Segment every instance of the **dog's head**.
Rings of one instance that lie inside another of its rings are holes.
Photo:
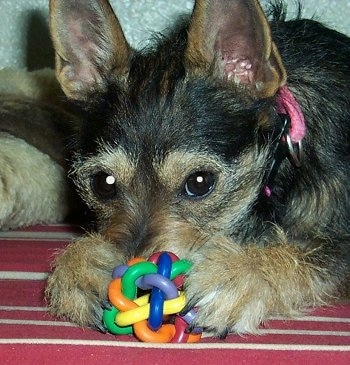
[[[107,0],[50,0],[51,31],[56,53],[56,74],[66,95],[81,104],[86,112],[86,120],[77,141],[77,156],[73,169],[76,184],[83,197],[98,214],[101,231],[110,238],[129,247],[132,254],[136,247],[150,247],[154,249],[171,249],[182,255],[190,248],[214,235],[236,235],[238,240],[244,229],[242,223],[250,219],[252,207],[261,189],[267,157],[270,153],[269,136],[276,118],[272,100],[279,87],[285,83],[286,75],[278,52],[272,40],[268,23],[257,0],[197,0],[191,18],[180,22],[167,36],[159,36],[153,46],[138,52],[130,47]]]

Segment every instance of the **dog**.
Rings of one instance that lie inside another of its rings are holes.
[[[184,290],[189,307],[198,307],[195,324],[216,336],[224,336],[229,332],[242,334],[258,332],[260,324],[273,316],[294,317],[316,306],[330,305],[348,300],[350,292],[350,177],[349,38],[313,20],[294,19],[287,22],[285,5],[277,0],[267,16],[257,0],[196,0],[192,14],[180,18],[166,34],[155,36],[152,45],[137,51],[128,44],[117,18],[107,0],[50,0],[50,28],[56,55],[56,75],[64,93],[84,111],[84,121],[74,140],[75,153],[70,174],[81,197],[96,215],[96,229],[75,240],[56,257],[45,291],[51,313],[79,324],[104,330],[101,304],[106,301],[107,288],[113,267],[137,255],[146,257],[157,251],[171,251],[194,264],[186,276]]]

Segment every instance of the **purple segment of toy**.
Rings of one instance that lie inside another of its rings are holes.
[[[115,279],[122,277],[126,271],[129,267],[128,265],[118,265],[120,266],[115,267],[112,273],[112,278]]]
[[[178,297],[178,291],[176,287],[171,280],[166,278],[163,276],[159,274],[147,274],[141,278],[139,287],[144,290],[150,289],[154,287],[156,287],[162,291],[164,293],[167,300],[172,299],[174,299]]]
[[[196,311],[193,309],[189,311],[189,312],[182,316],[180,317],[189,325],[193,322],[196,316]],[[203,329],[200,327],[196,327],[192,329],[191,333],[195,334],[199,334],[203,332]]]
[[[196,313],[193,309],[191,310],[184,315],[180,317],[185,320],[187,324],[191,324],[194,320],[196,316]]]
[[[138,278],[135,282],[136,287],[142,290],[146,290],[150,288],[147,288],[143,287],[142,283],[143,277],[139,277],[141,278]]]
[[[147,274],[136,280],[136,286],[143,290],[148,290],[156,287],[163,291],[167,299],[173,299],[178,297],[178,291],[176,287],[171,280],[166,278],[159,274]],[[113,279],[119,278],[123,276],[129,267],[128,265],[120,265],[113,269],[112,275]]]

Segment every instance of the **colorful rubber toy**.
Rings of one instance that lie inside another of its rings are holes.
[[[141,258],[132,259],[125,265],[118,266],[114,269],[111,282],[108,291],[109,300],[112,305],[112,309],[104,309],[103,320],[108,331],[114,334],[134,334],[140,341],[149,342],[167,343],[198,342],[202,334],[202,328],[194,328],[191,333],[187,331],[194,319],[196,314],[194,308],[184,315],[178,314],[186,307],[186,300],[182,289],[185,274],[192,265],[188,260],[180,260],[174,253],[160,252],[151,256],[148,260]],[[138,298],[140,291],[147,293]]]

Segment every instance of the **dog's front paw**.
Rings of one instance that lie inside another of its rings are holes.
[[[50,312],[56,316],[64,317],[84,327],[93,327],[103,330],[102,320],[103,306],[107,299],[107,289],[113,268],[123,261],[122,255],[118,253],[114,245],[104,240],[101,236],[95,235],[88,235],[70,244],[67,249],[58,256],[55,262],[53,271],[48,280],[46,290]]]
[[[193,264],[185,283],[185,289],[188,300],[188,306],[197,306],[198,310],[194,325],[201,326],[217,335],[225,334],[227,331],[244,334],[257,332],[259,325],[273,315],[278,315],[289,318],[304,312],[308,307],[325,304],[327,299],[331,298],[333,284],[325,273],[314,264],[313,251],[304,251],[296,244],[281,239],[286,238],[280,234],[279,239],[276,243],[261,246],[252,244],[242,247],[225,238],[218,238],[213,242],[209,242],[191,257]]]
[[[194,256],[193,265],[186,279],[185,291],[188,302],[188,307],[197,307],[198,310],[194,325],[202,327],[207,331],[219,336],[225,336],[228,331],[241,334],[257,332],[259,325],[266,317],[271,307],[272,289],[255,268],[253,264],[241,249],[237,248],[237,251],[215,250],[210,250]]]

